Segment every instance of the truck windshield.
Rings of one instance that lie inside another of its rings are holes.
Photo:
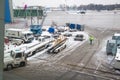
[[[120,36],[113,36],[112,39],[116,40],[120,40]]]
[[[15,57],[16,58],[21,58],[22,57],[22,53],[17,53]]]
[[[114,43],[109,43],[110,48],[111,47],[114,47]]]

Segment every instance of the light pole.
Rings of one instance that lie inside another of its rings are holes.
[[[3,80],[3,65],[4,51],[4,10],[5,4],[4,6],[5,0],[1,0],[0,3],[0,12],[1,10],[0,15],[0,80]]]

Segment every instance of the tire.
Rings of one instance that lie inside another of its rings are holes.
[[[36,50],[32,52],[32,55],[35,55],[36,54]]]
[[[24,41],[20,41],[22,42],[18,45],[24,44]]]
[[[55,54],[59,53],[61,51],[59,50],[56,52],[54,51]]]
[[[65,44],[64,49],[67,47]]]
[[[107,55],[112,55],[112,53],[108,52],[107,51]]]
[[[13,69],[13,67],[10,63],[9,66],[8,64],[6,70],[9,71]]]
[[[105,52],[107,53],[108,56],[109,54],[109,52]]]
[[[26,63],[25,62],[21,62],[20,65],[20,67],[22,67],[26,65]]]
[[[60,49],[59,49],[57,53],[61,52],[60,51]]]

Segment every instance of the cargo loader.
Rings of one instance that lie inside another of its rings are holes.
[[[61,36],[55,40],[51,46],[51,48],[50,46],[47,52],[50,53],[57,53],[61,51],[66,48],[66,40],[68,39],[62,36]]]

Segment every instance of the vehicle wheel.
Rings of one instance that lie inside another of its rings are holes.
[[[59,49],[57,53],[61,52],[60,51],[60,49]]]
[[[53,53],[55,53],[56,54],[60,52],[60,50],[59,50]]]
[[[32,54],[33,55],[37,52],[35,51],[33,51]]]
[[[113,53],[107,52],[107,55],[111,55]]]
[[[8,65],[7,66],[7,71],[14,69],[12,68],[14,67],[10,64]]]
[[[20,65],[20,67],[22,67],[26,65],[26,63],[25,62],[21,62]]]
[[[66,44],[64,47],[65,50],[66,46]]]
[[[109,55],[109,53],[106,54]]]
[[[13,43],[13,45],[17,45],[17,43]]]

